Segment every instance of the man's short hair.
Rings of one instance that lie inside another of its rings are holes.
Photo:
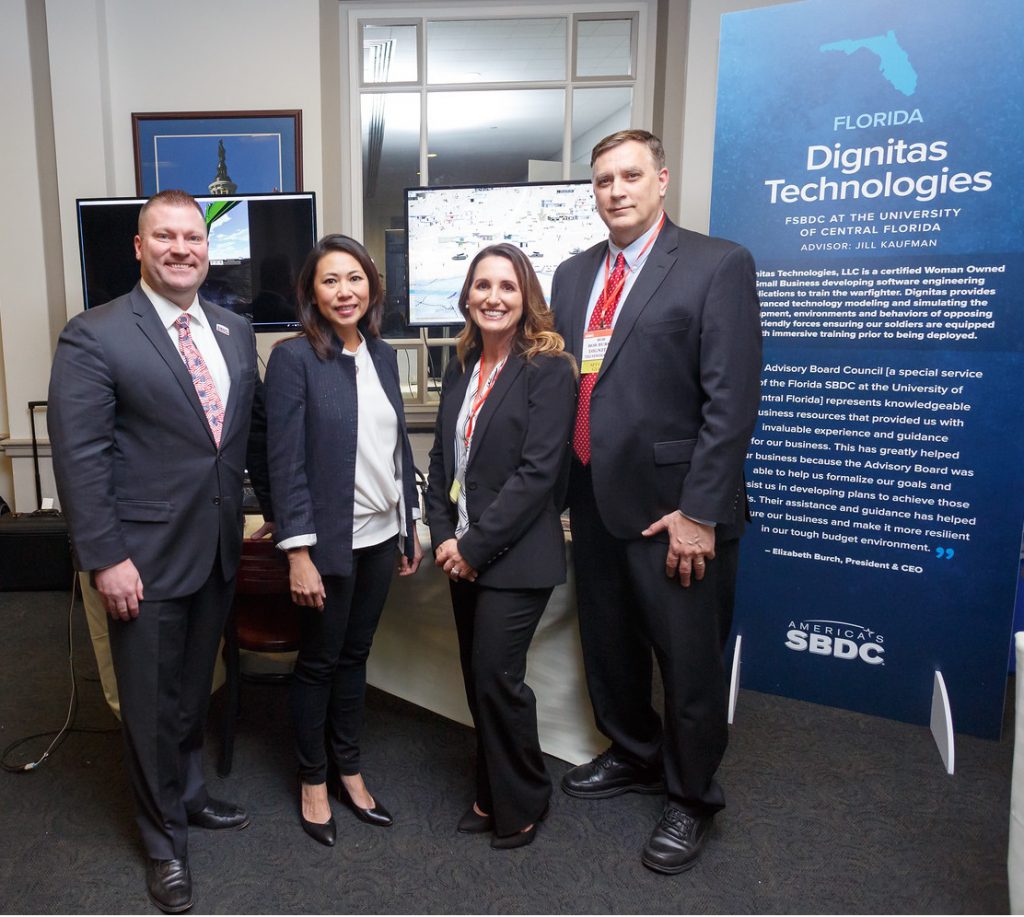
[[[590,164],[592,168],[599,156],[611,149],[626,142],[635,141],[647,146],[652,155],[658,171],[665,168],[665,155],[664,148],[660,139],[649,131],[638,129],[630,129],[616,132],[599,141],[593,148]]]
[[[186,207],[191,206],[195,207],[202,218],[205,226],[205,214],[202,208],[193,196],[184,190],[176,189],[168,189],[159,192],[148,199],[140,210],[138,220],[138,232],[141,236],[145,216],[152,206],[162,204],[172,206]]]

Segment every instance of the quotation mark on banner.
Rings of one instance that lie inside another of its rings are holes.
[[[952,559],[955,554],[955,549],[951,548],[936,547],[935,552],[937,558],[947,559]]]

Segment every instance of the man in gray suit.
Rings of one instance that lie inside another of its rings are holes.
[[[609,230],[609,239],[559,265],[553,280],[552,301],[557,328],[582,366],[569,492],[580,628],[588,686],[598,728],[612,741],[608,751],[563,775],[562,790],[575,797],[604,798],[626,792],[667,793],[667,805],[642,854],[642,863],[656,871],[675,874],[693,866],[703,849],[714,814],[725,804],[714,776],[727,744],[726,697],[722,652],[731,624],[739,540],[746,518],[743,463],[758,411],[761,335],[753,260],[746,248],[676,227],[663,212],[669,177],[661,141],[647,131],[630,130],[608,136],[595,146],[591,160],[597,209]],[[652,647],[665,687],[664,726],[651,705]]]
[[[242,540],[242,484],[247,461],[258,491],[265,491],[264,419],[253,332],[246,319],[199,299],[197,292],[209,269],[207,228],[201,207],[183,191],[162,191],[142,207],[134,243],[142,279],[129,294],[72,318],[60,336],[51,372],[48,421],[58,493],[67,518],[77,567],[89,573],[110,617],[110,643],[120,696],[126,756],[147,858],[147,888],[156,906],[171,914],[192,906],[192,883],[187,854],[188,827],[243,828],[250,819],[240,807],[208,797],[202,769],[202,742],[214,661],[232,597]]]

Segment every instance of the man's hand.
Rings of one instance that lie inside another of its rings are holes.
[[[702,524],[688,518],[677,510],[662,517],[641,533],[647,538],[663,532],[668,532],[669,542],[665,566],[666,575],[672,578],[678,577],[683,587],[689,587],[692,575],[697,580],[703,579],[707,563],[715,557],[715,527]]]
[[[288,551],[291,599],[297,605],[323,610],[326,593],[320,575],[310,557],[308,548],[300,547]]]
[[[435,564],[440,567],[454,581],[463,580],[474,583],[479,573],[466,562],[459,551],[457,539],[451,538],[439,545],[435,552]]]
[[[116,564],[93,572],[93,583],[95,588],[103,598],[104,606],[110,616],[116,620],[128,621],[139,616],[139,602],[143,600],[143,584],[136,568],[130,558]]]

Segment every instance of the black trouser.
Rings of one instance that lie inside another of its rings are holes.
[[[323,611],[303,607],[301,644],[292,679],[289,703],[302,782],[313,785],[326,782],[328,748],[332,762],[342,776],[360,773],[359,740],[363,723],[366,680],[366,661],[387,596],[396,561],[397,535],[381,543],[353,551],[353,570],[350,576],[323,576],[326,597]]]
[[[588,469],[574,462],[570,497],[574,563],[582,647],[589,692],[598,729],[612,740],[612,751],[637,763],[655,767],[663,765],[668,798],[692,815],[710,814],[724,807],[724,796],[714,777],[727,745],[727,695],[721,651],[731,623],[739,541],[716,544],[716,559],[708,561],[704,578],[685,588],[665,575],[666,540],[619,539],[607,532],[599,516]],[[665,730],[651,704],[652,646],[658,662],[665,691]]]
[[[233,594],[235,580],[223,581],[219,556],[206,583],[193,595],[178,599],[140,602],[139,616],[127,622],[112,619],[109,624],[111,654],[118,686],[127,765],[137,805],[137,820],[148,857],[167,860],[187,855],[188,815],[206,806],[207,794],[202,766],[202,743],[216,657]]]
[[[513,590],[495,589],[464,582],[451,583],[451,592],[460,650],[460,658],[467,697],[477,735],[477,778],[476,801],[481,810],[494,815],[496,834],[511,835],[537,821],[547,806],[552,787],[543,760],[538,737],[535,695],[525,682],[527,651],[553,588]]]

